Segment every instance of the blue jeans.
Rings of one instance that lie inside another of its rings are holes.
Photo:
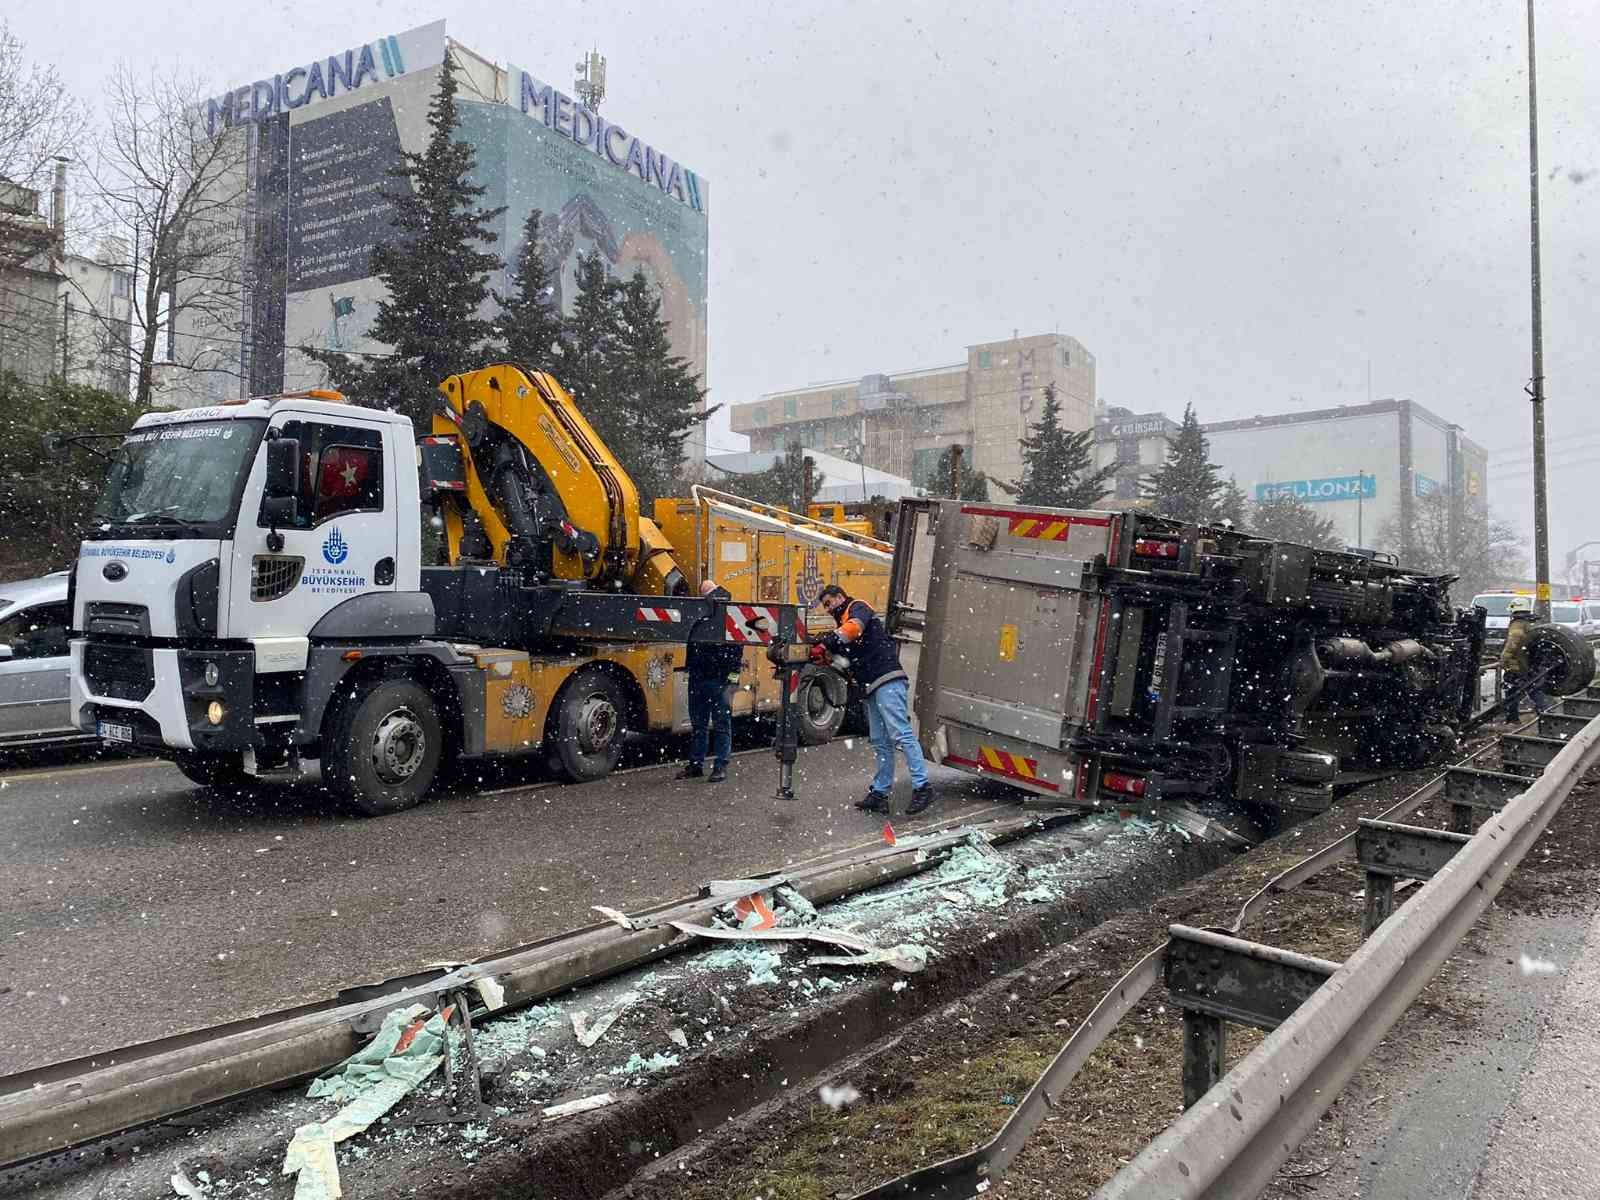
[[[692,729],[690,742],[689,763],[702,766],[710,739],[714,756],[714,767],[726,767],[731,755],[732,733],[732,715],[726,692],[727,682],[723,677],[698,678],[691,676],[688,683],[688,705]]]
[[[895,771],[894,752],[897,746],[906,759],[914,787],[921,788],[929,784],[924,756],[912,729],[907,705],[908,685],[907,680],[895,680],[879,686],[865,700],[871,742],[876,756],[877,768],[871,786],[873,790],[887,796],[892,789]]]

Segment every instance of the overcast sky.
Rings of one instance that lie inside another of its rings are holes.
[[[1114,404],[1179,413],[1191,401],[1205,421],[1367,400],[1392,396],[1411,398],[1460,424],[1491,453],[1490,504],[1515,525],[1531,530],[1527,172],[1525,7],[1516,0],[1440,0],[1407,4],[1246,2],[997,4],[721,3],[528,5],[349,0],[337,5],[64,0],[6,7],[33,58],[54,62],[86,98],[119,56],[187,65],[223,88],[443,16],[456,41],[570,88],[573,62],[593,44],[609,57],[607,113],[710,180],[709,382],[714,400],[732,404],[781,387],[959,361],[968,343],[1056,329],[1078,338],[1097,355],[1099,396]],[[1600,475],[1600,302],[1595,285],[1600,251],[1600,73],[1592,66],[1600,13],[1591,0],[1540,0],[1539,33],[1546,369],[1552,454],[1553,565],[1600,528],[1590,517]]]

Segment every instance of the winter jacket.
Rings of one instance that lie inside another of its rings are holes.
[[[1515,673],[1526,673],[1529,669],[1529,663],[1527,646],[1533,623],[1530,617],[1523,616],[1512,617],[1509,624],[1500,662],[1505,671]]]
[[[690,642],[686,654],[686,665],[691,685],[698,680],[712,679],[724,680],[730,675],[738,673],[742,668],[743,648],[741,644],[722,641],[709,642]],[[725,588],[717,587],[704,598],[722,602],[732,601],[731,595]]]
[[[889,635],[881,618],[864,602],[851,599],[835,613],[837,629],[824,635],[820,642],[832,653],[841,653],[849,660],[851,676],[864,695],[869,695],[882,684],[907,677],[899,662],[897,645]]]

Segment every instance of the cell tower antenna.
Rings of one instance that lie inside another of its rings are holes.
[[[591,111],[597,111],[605,95],[606,59],[593,48],[575,67],[576,75],[574,89],[580,102]]]

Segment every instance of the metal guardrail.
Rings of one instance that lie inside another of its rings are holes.
[[[1134,1200],[1153,1196],[1231,1200],[1258,1195],[1471,928],[1582,777],[1600,758],[1600,717],[1579,730],[1526,790],[1481,827],[1399,912],[1385,920],[1314,994],[1097,1193],[1096,1200]]]
[[[1353,955],[1267,1036],[1258,1048],[1215,1085],[1096,1195],[1096,1200],[1238,1200],[1258,1193],[1482,913],[1578,779],[1600,759],[1600,717],[1589,707],[1600,698],[1600,688],[1593,688],[1574,704],[1591,720],[1553,755],[1541,775],[1489,820],[1398,914],[1387,918]],[[1150,951],[1101,999],[989,1143],[857,1194],[852,1200],[952,1200],[969,1197],[1003,1174],[1084,1064],[1116,1026],[1167,974],[1169,948],[1196,932],[1172,927],[1173,941]],[[1272,898],[1359,854],[1360,827],[1280,873],[1246,901],[1229,930],[1234,934]],[[1471,766],[1496,744],[1490,742],[1380,814],[1377,825],[1397,822],[1441,797],[1463,806],[1451,793],[1452,775],[1506,778]],[[1537,727],[1531,719],[1512,738],[1522,734]],[[1270,958],[1274,948],[1253,947]]]

